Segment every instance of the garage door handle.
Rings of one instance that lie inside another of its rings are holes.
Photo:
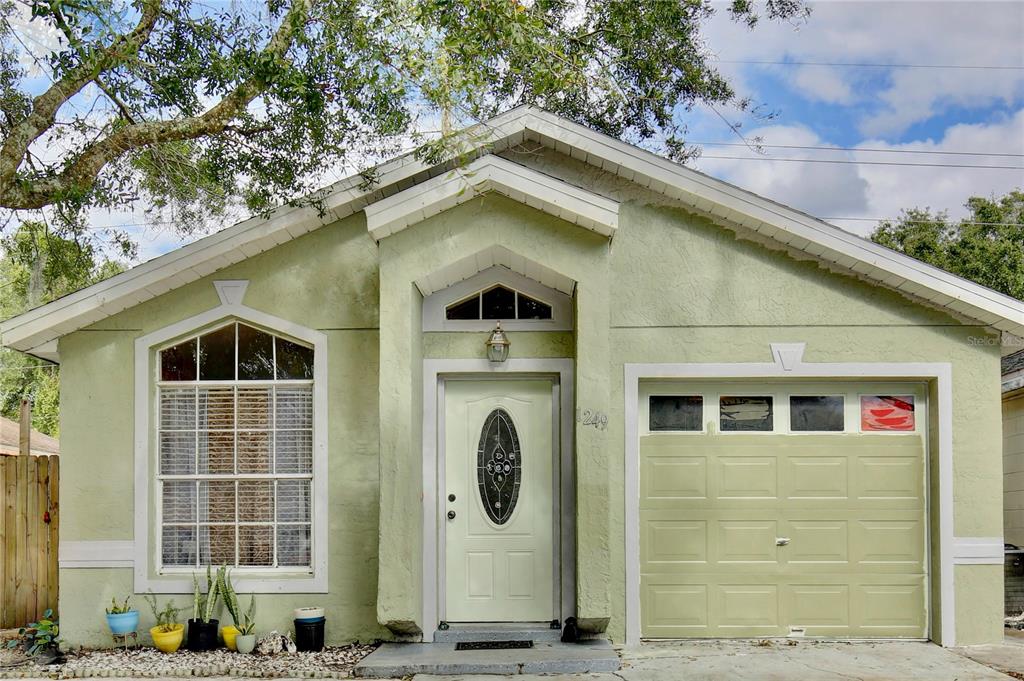
[[[787,546],[790,542],[790,538],[786,537],[776,537],[776,546]]]

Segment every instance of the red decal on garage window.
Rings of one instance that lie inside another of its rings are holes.
[[[861,431],[913,431],[915,427],[914,408],[914,396],[890,396],[879,395],[875,396],[861,396]]]

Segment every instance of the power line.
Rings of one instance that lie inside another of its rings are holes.
[[[935,69],[980,70],[1024,70],[1024,66],[1002,65],[975,65],[953,64],[911,64],[889,63],[855,63],[833,62],[793,61],[747,60],[713,60],[718,63],[730,64],[770,65],[791,66],[843,67],[860,68],[902,68]]]
[[[787,149],[838,151],[884,153],[920,154],[935,155],[985,156],[1015,158],[1024,158],[1024,153],[1020,154],[984,152],[948,151],[924,150],[887,149],[876,148],[800,145],[781,145],[735,142],[714,142],[695,141],[686,143],[697,146],[755,147]]]
[[[784,158],[760,156],[751,157],[711,155],[703,155],[694,160],[705,159],[728,160],[744,160],[811,163],[820,163],[891,166],[920,167],[958,168],[977,169],[1003,169],[1024,171],[1024,166],[1007,166],[960,164],[922,163],[897,162],[893,161],[866,161],[831,159],[812,159]]]
[[[817,219],[828,221],[854,221],[877,222],[904,222],[916,224],[927,224],[943,221],[938,218],[929,220],[923,219],[909,219],[905,217],[887,218],[863,217],[821,217]],[[952,226],[961,225],[994,226],[1022,227],[1024,224],[1020,223],[994,222],[959,220],[950,220],[949,222]]]

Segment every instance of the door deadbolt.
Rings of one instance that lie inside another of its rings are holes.
[[[456,516],[456,512],[452,510],[451,510],[447,512],[447,517],[449,520],[453,520]]]
[[[450,502],[454,502],[456,499],[456,495],[452,493],[451,492],[448,496],[448,501]]]

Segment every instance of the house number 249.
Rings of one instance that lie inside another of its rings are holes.
[[[602,431],[607,429],[608,421],[608,416],[603,412],[582,408],[577,410],[577,421],[584,426],[590,426]]]

